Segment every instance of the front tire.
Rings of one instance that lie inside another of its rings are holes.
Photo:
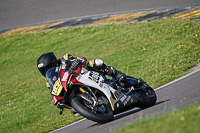
[[[80,97],[77,96],[75,97],[71,100],[71,104],[74,109],[80,114],[86,118],[93,121],[101,123],[105,123],[113,120],[114,116],[114,114],[110,107],[105,104],[102,105],[105,107],[105,110],[106,108],[105,112],[101,112],[95,111],[84,105],[85,104],[84,99],[83,99]]]

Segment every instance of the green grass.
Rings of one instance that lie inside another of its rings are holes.
[[[145,120],[139,120],[131,124],[127,125],[122,128],[115,131],[114,133],[157,133],[199,133],[200,129],[200,104],[196,104],[189,107],[173,112],[167,114],[163,116],[155,117],[150,118]]]
[[[137,78],[141,77],[154,88],[155,88],[188,73],[188,69],[200,60],[200,21],[198,20],[193,21],[179,20],[159,20],[145,23],[127,24],[116,24],[94,27],[80,27],[39,32],[40,33],[26,34],[19,34],[7,37],[0,37],[0,93],[0,132],[47,132],[66,125],[82,118],[83,117],[75,117],[67,112],[66,110],[61,117],[57,108],[52,105],[50,92],[45,86],[45,80],[38,71],[36,63],[38,57],[43,53],[53,51],[59,57],[66,53],[66,52],[75,56],[84,56],[89,59],[96,58],[101,58],[107,62],[107,65],[112,65],[117,69]]]

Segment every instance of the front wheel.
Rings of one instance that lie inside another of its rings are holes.
[[[94,107],[88,102],[84,99],[78,96],[74,97],[71,101],[71,104],[74,109],[80,114],[86,118],[93,121],[101,123],[105,123],[113,120],[114,116],[114,114],[110,107],[107,105],[103,103],[101,105],[95,106]]]

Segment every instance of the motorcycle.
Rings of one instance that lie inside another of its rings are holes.
[[[137,107],[144,109],[154,105],[156,103],[157,97],[155,91],[147,84],[141,79],[137,79],[131,76],[127,76],[123,84],[118,82],[117,80],[113,78],[109,79],[107,75],[94,71],[90,71],[81,66],[76,70],[72,73],[66,70],[67,65],[63,64],[59,67],[53,67],[48,70],[46,74],[47,79],[51,86],[50,92],[53,96],[54,103],[58,103],[61,108],[60,114],[62,114],[64,108],[77,112],[84,117],[90,120],[101,123],[105,123],[113,120],[115,114],[125,111],[132,108]]]

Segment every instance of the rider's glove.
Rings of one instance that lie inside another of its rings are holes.
[[[69,73],[73,73],[76,69],[77,70],[80,65],[82,65],[82,61],[80,59],[76,59],[72,64],[70,68],[69,69]]]
[[[87,63],[87,59],[84,57],[77,57],[77,59],[81,60],[81,65],[83,65],[83,66]]]

